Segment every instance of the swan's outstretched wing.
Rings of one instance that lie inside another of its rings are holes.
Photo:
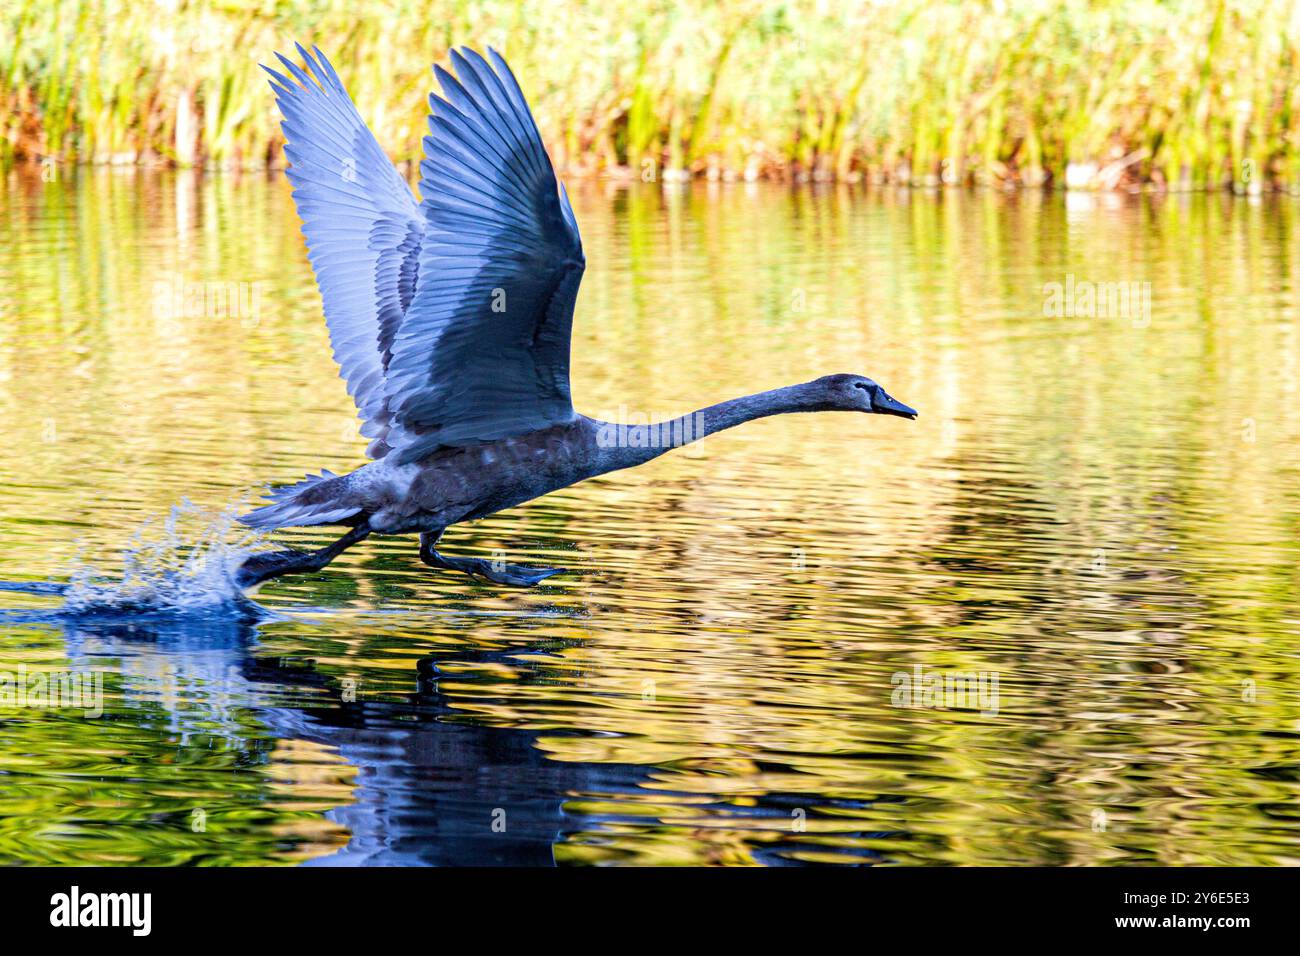
[[[466,445],[518,434],[574,418],[569,389],[569,345],[573,308],[585,263],[572,210],[557,180],[524,97],[505,61],[490,49],[491,65],[473,50],[451,53],[458,78],[435,66],[444,96],[430,96],[429,135],[424,138],[421,190],[425,232],[419,251],[417,287],[392,344],[386,375],[387,410],[393,420],[384,441],[400,462],[417,460],[438,447]]]
[[[382,150],[360,116],[334,70],[318,48],[314,57],[300,45],[296,46],[311,75],[280,54],[276,55],[297,83],[268,67],[280,110],[290,166],[287,172],[322,298],[334,355],[364,421],[362,433],[375,438],[388,430],[383,364],[402,315],[414,294],[425,222],[413,193]]]

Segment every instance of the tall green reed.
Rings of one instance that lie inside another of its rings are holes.
[[[684,0],[572,0],[562,5],[488,0],[210,0],[16,0],[0,12],[0,159],[53,157],[60,160],[259,166],[280,161],[277,115],[257,65],[297,40],[318,44],[329,54],[384,147],[398,160],[415,160],[423,127],[429,65],[456,43],[496,46],[506,52],[529,94],[555,160],[572,172],[617,171],[646,178],[673,175],[862,179],[923,184],[978,182],[1108,187],[1150,183],[1172,187],[1300,188],[1300,2],[1293,0],[944,0],[725,0],[708,6]]]

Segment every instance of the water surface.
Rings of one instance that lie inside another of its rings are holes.
[[[732,396],[840,371],[866,372],[921,412],[919,420],[828,414],[767,419],[448,534],[447,551],[572,568],[533,592],[503,589],[423,567],[413,538],[368,539],[322,573],[268,584],[249,607],[146,614],[138,606],[73,617],[41,583],[120,576],[130,560],[146,582],[254,486],[364,461],[351,405],[333,364],[287,186],[276,177],[63,170],[54,181],[15,169],[0,189],[0,529],[0,579],[27,588],[0,593],[0,673],[100,674],[105,713],[0,704],[0,863],[1121,864],[1280,864],[1300,860],[1300,544],[1300,315],[1296,200],[963,194],[715,185],[683,190],[579,184],[572,190],[589,262],[574,332],[574,398],[588,414],[670,416]],[[915,675],[996,678],[996,700],[899,698]],[[1051,287],[1124,282],[1138,292],[1122,314],[1050,302]],[[283,533],[299,546],[320,546],[329,531]]]

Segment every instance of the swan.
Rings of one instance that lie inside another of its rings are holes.
[[[436,546],[449,525],[475,520],[595,476],[643,464],[676,447],[761,417],[794,412],[851,411],[915,418],[917,414],[864,375],[838,374],[726,401],[666,422],[628,427],[577,414],[569,397],[570,330],[585,260],[574,212],[550,162],[521,89],[505,60],[489,47],[487,58],[467,47],[450,52],[455,74],[434,65],[443,95],[431,94],[418,201],[377,143],[324,54],[297,46],[306,69],[277,52],[288,75],[265,66],[281,112],[289,179],[321,296],[333,353],[359,412],[370,461],[350,474],[321,473],[270,491],[270,502],[239,518],[256,529],[334,525],[350,528],[339,540],[317,551],[284,550],[253,554],[235,574],[243,588],[279,575],[317,571],[368,535],[420,534],[420,558],[431,567],[474,575],[505,585],[531,586],[561,571],[445,554]]]

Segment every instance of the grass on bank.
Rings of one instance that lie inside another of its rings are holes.
[[[0,159],[258,167],[281,160],[274,103],[258,65],[298,41],[317,44],[330,56],[384,147],[398,161],[414,158],[423,129],[429,65],[455,44],[495,45],[507,55],[531,99],[554,157],[570,173],[606,171],[635,176],[781,177],[926,184],[977,182],[1112,187],[1142,182],[1175,188],[1300,188],[1300,0],[900,0],[888,3],[865,0],[723,0],[570,0],[563,4],[465,0],[12,0],[0,14]]]

